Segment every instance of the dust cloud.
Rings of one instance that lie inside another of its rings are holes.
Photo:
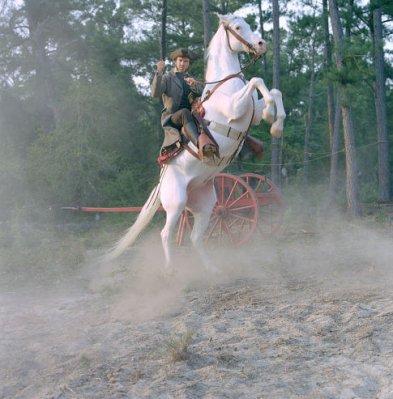
[[[209,253],[219,270],[217,274],[208,273],[191,248],[181,248],[177,250],[173,270],[168,273],[164,270],[164,257],[159,238],[159,230],[154,230],[140,239],[137,248],[132,249],[119,260],[108,264],[101,264],[99,274],[95,266],[94,278],[90,280],[90,288],[94,291],[108,288],[117,292],[112,307],[112,314],[114,318],[139,321],[161,316],[175,314],[179,311],[184,303],[184,293],[196,289],[204,289],[222,284],[228,284],[240,280],[259,281],[263,284],[274,284],[278,281],[286,284],[307,283],[315,286],[315,290],[322,293],[335,292],[339,293],[367,289],[389,289],[393,281],[393,266],[392,230],[378,231],[361,224],[332,217],[327,221],[321,218],[306,226],[292,226],[282,230],[281,235],[277,237],[258,236],[257,240],[246,246],[235,248],[214,247],[214,243],[209,245]]]
[[[137,243],[118,259],[109,263],[99,262],[106,248],[90,249],[83,262],[71,267],[58,259],[24,280],[21,267],[14,268],[2,257],[0,323],[2,369],[0,373],[0,398],[142,398],[170,394],[174,397],[348,397],[371,398],[379,392],[382,399],[393,393],[391,365],[393,360],[392,315],[393,255],[392,246],[393,232],[391,226],[373,227],[365,221],[350,221],[338,216],[307,218],[299,213],[295,222],[285,224],[278,237],[259,236],[254,242],[239,248],[220,248],[210,245],[209,252],[220,271],[214,275],[206,272],[190,248],[182,248],[177,251],[174,271],[163,275],[163,259],[159,231],[155,228],[144,234]],[[172,362],[166,344],[172,336],[183,336],[189,332],[193,335],[184,362]]]

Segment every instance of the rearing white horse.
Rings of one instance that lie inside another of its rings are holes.
[[[213,178],[229,164],[239,153],[250,126],[259,124],[262,119],[271,124],[271,134],[276,137],[282,136],[285,115],[281,92],[275,89],[269,91],[261,78],[252,78],[248,83],[243,77],[238,57],[238,52],[248,52],[259,57],[266,52],[266,43],[260,36],[252,32],[249,25],[240,17],[232,16],[220,16],[220,25],[209,46],[207,54],[206,84],[202,98],[205,111],[205,117],[210,131],[219,146],[220,158],[206,163],[197,159],[185,150],[162,168],[159,183],[153,190],[135,222],[121,239],[110,253],[109,257],[116,257],[131,245],[151,220],[161,203],[166,213],[166,222],[161,234],[167,269],[172,263],[172,243],[177,222],[186,207],[194,216],[194,221],[191,237],[193,245],[207,269],[213,269],[203,247],[203,238],[208,226],[211,214],[216,202],[216,196]],[[258,99],[257,90],[264,98]]]

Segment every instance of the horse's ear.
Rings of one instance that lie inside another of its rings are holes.
[[[228,15],[223,15],[217,14],[217,15],[219,19],[219,23],[224,25],[225,26],[229,25],[230,21],[230,16]]]

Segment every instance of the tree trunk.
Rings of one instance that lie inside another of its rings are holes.
[[[329,189],[328,200],[329,204],[334,204],[336,201],[336,196],[338,189],[338,155],[340,139],[340,114],[341,106],[339,98],[336,98],[336,104],[334,113],[333,136],[332,134],[331,151],[330,176],[329,183]]]
[[[203,6],[203,11],[204,31],[204,47],[205,51],[206,51],[209,45],[212,35],[210,17],[210,7],[209,0],[202,0]]]
[[[36,73],[35,79],[36,83],[36,98],[37,112],[39,116],[41,127],[44,131],[50,131],[56,128],[56,118],[55,97],[53,91],[54,86],[51,68],[46,49],[47,41],[45,34],[49,17],[45,17],[43,6],[35,1],[29,0],[25,0],[25,4],[26,8],[28,25],[35,71]]]
[[[375,93],[375,100],[377,127],[378,151],[378,197],[379,201],[389,201],[390,197],[390,178],[389,155],[389,147],[387,125],[386,91],[385,84],[384,57],[382,39],[382,33],[381,8],[375,8],[373,11],[373,23],[374,45],[375,73],[376,77],[374,93]]]
[[[278,0],[272,0],[273,12],[273,80],[273,88],[279,89],[280,83],[280,38],[279,15],[279,5]],[[278,139],[272,136],[271,153],[271,178],[274,184],[280,187],[281,179],[280,180],[281,175],[280,173],[281,167],[281,158],[282,138]]]
[[[323,17],[324,39],[324,51],[325,61],[324,65],[325,75],[328,76],[328,74],[331,70],[332,66],[332,56],[331,43],[329,33],[328,15],[327,0],[323,0]],[[327,94],[328,116],[328,120],[329,140],[330,148],[332,147],[334,127],[334,116],[335,118],[334,109],[334,91],[332,79],[328,78],[327,87]]]
[[[313,51],[312,60],[310,81],[308,99],[308,106],[305,123],[304,153],[303,166],[303,182],[306,187],[308,184],[308,173],[309,155],[310,157],[309,149],[309,145],[311,133],[312,118],[313,108],[313,102],[315,87],[315,80],[316,78],[314,61],[315,59],[315,53],[314,42],[313,44]]]
[[[328,204],[330,205],[336,203],[336,196],[338,189],[338,155],[340,139],[340,112],[341,106],[338,96],[336,99],[336,106],[334,102],[334,86],[332,81],[328,74],[332,69],[333,64],[331,42],[329,32],[329,16],[327,2],[329,0],[323,0],[323,25],[324,29],[325,65],[324,64],[325,75],[328,76],[327,87],[328,126],[329,143],[331,152],[330,165],[330,171],[328,197]]]
[[[162,3],[161,21],[160,38],[160,60],[164,60],[166,56],[166,31],[167,11],[167,0],[163,0]]]
[[[339,91],[343,124],[346,158],[346,183],[347,205],[349,213],[352,217],[358,217],[361,213],[359,199],[358,174],[355,143],[355,138],[352,115],[352,111],[346,93],[346,89],[344,84],[340,82],[339,87]],[[336,0],[329,0],[329,9],[335,45],[336,55],[336,63],[338,71],[342,71],[344,67],[343,58],[343,48],[344,44],[343,39],[343,31],[338,11]]]
[[[260,25],[260,31],[262,38],[265,38],[264,24],[263,15],[262,4],[262,0],[258,0],[259,21]],[[263,57],[264,76],[266,79],[268,72],[268,67],[267,60],[266,56]]]

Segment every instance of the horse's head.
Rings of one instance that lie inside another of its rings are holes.
[[[252,54],[259,57],[267,51],[266,43],[259,34],[252,32],[250,26],[245,22],[243,18],[230,15],[220,15],[219,17],[221,25],[226,32],[228,45],[233,52],[240,52],[244,51]]]

